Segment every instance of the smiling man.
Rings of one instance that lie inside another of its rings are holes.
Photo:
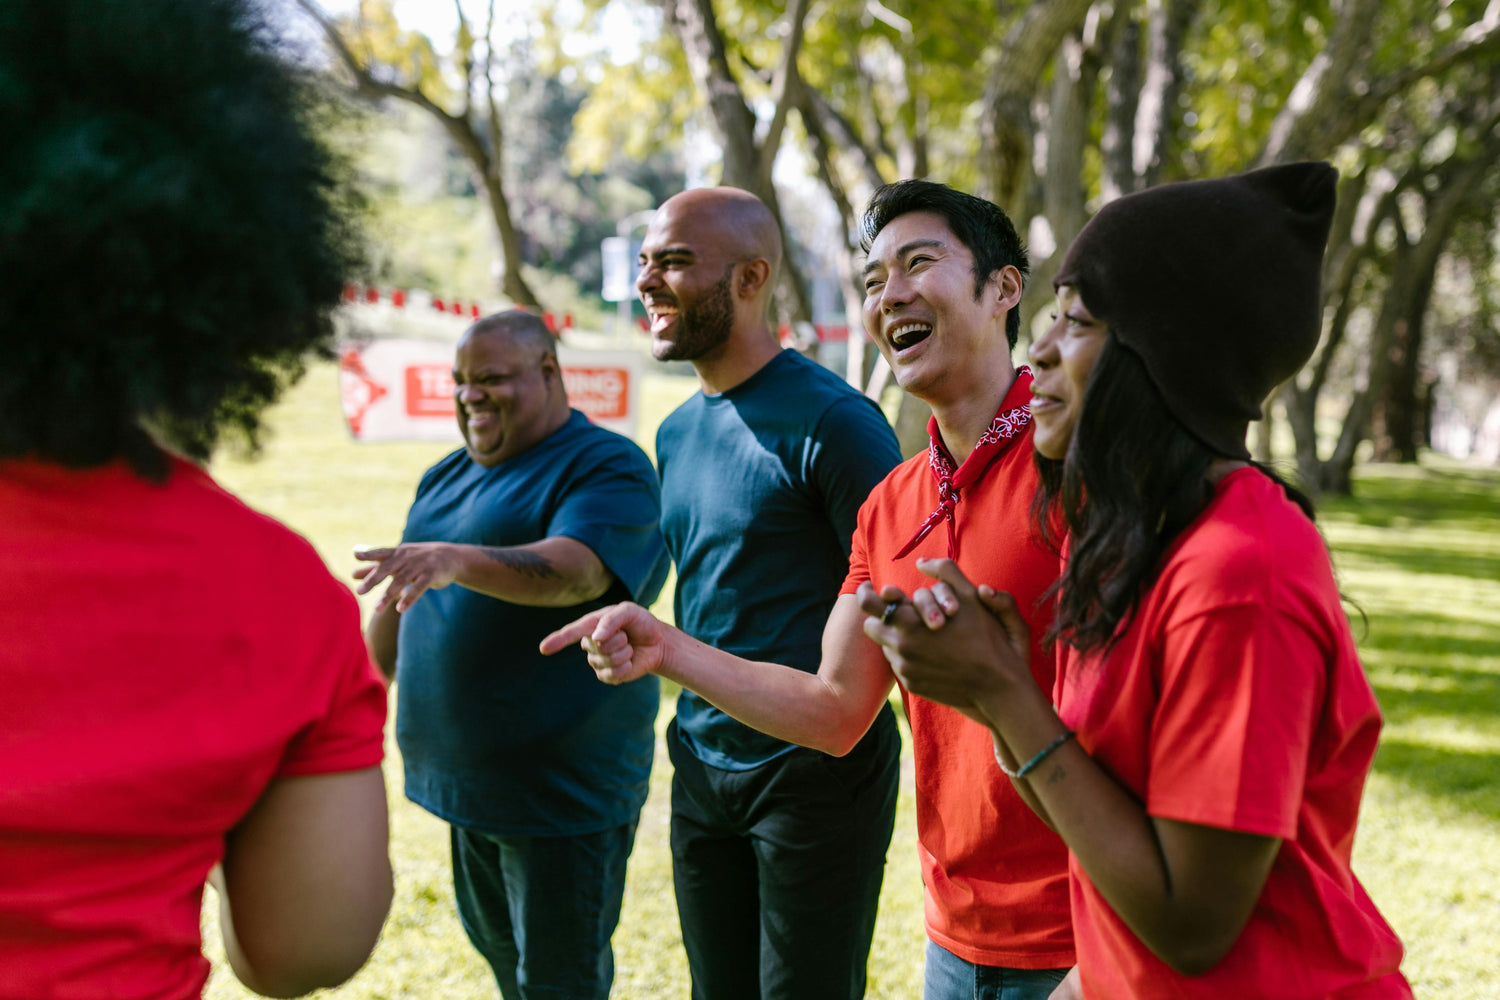
[[[1035,636],[1044,635],[1051,611],[1038,602],[1058,574],[1058,559],[1031,535],[1028,510],[1038,482],[1031,458],[1030,373],[1011,364],[1027,258],[1009,218],[988,202],[927,181],[904,181],[879,190],[865,213],[864,325],[902,387],[933,408],[928,451],[900,465],[873,490],[860,511],[846,577],[823,630],[821,663],[812,671],[744,661],[669,628],[633,604],[596,612],[544,641],[547,650],[581,639],[600,677],[617,684],[651,673],[670,678],[749,727],[834,754],[848,752],[881,710],[896,679],[880,650],[865,634],[858,592],[890,586],[909,592],[932,582],[915,568],[919,557],[952,556],[971,579],[1014,594]],[[1067,856],[1062,842],[1036,818],[997,766],[988,728],[954,710],[903,691],[914,751],[919,851],[926,891],[926,1000],[1038,1000],[1051,994],[1075,959],[1068,905]],[[1034,645],[1030,664],[1043,690],[1050,690],[1054,668],[1048,652]],[[911,614],[895,603],[886,612]]]
[[[648,313],[655,357],[691,361],[703,389],[662,422],[656,443],[663,495],[663,530],[677,566],[676,620],[690,635],[730,653],[814,672],[819,664],[821,631],[847,569],[850,540],[860,503],[900,457],[894,435],[879,408],[822,367],[777,344],[767,318],[782,242],[773,216],[755,196],[734,188],[682,192],[662,205],[644,238],[637,288]],[[701,1000],[843,1000],[861,997],[897,794],[899,739],[892,711],[870,712],[838,758],[783,742],[740,723],[691,690],[682,692],[667,740],[674,771],[671,839],[676,896],[695,997]]]
[[[610,938],[619,917],[626,866],[651,767],[659,692],[655,685],[609,690],[596,682],[581,652],[561,662],[546,661],[535,651],[538,638],[581,613],[618,600],[654,601],[669,565],[658,526],[659,490],[651,463],[636,445],[569,408],[552,337],[538,317],[515,310],[480,319],[459,340],[453,371],[457,417],[465,444],[423,475],[399,547],[361,551],[361,594],[389,581],[366,633],[373,657],[397,683],[396,734],[404,761],[407,798],[450,823],[455,890],[461,921],[470,939],[490,963],[504,999],[605,1000],[614,975]]]

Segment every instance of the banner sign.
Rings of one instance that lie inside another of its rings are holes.
[[[367,342],[347,342],[340,347],[340,385],[343,415],[353,437],[361,441],[462,441],[457,425],[452,372],[454,345],[435,341],[380,339]],[[633,438],[639,417],[639,388],[642,366],[640,355],[630,351],[584,351],[559,346],[558,352],[569,403],[599,425]]]

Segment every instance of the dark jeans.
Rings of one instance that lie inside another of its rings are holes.
[[[667,740],[673,765],[671,843],[678,910],[691,973],[693,1000],[856,1000],[864,995],[867,963],[897,799],[900,741],[893,714],[886,706],[862,741],[843,759],[800,748],[746,772],[725,771],[705,765],[679,740],[674,723]]]
[[[598,833],[565,837],[498,837],[455,826],[451,833],[454,884],[461,923],[471,942],[489,962],[504,1000],[607,1000],[615,970],[610,940],[620,914],[627,860],[634,842],[635,822]]]
[[[1045,1000],[1068,973],[1068,968],[1033,970],[974,965],[929,940],[926,945],[923,1000]]]

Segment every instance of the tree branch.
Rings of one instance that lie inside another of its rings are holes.
[[[356,91],[365,98],[388,97],[403,101],[419,107],[438,118],[451,133],[455,127],[462,128],[467,124],[463,118],[453,115],[430,99],[416,87],[405,87],[377,79],[352,51],[335,24],[322,12],[312,0],[296,0],[297,4],[317,23],[342,63],[354,78]]]
[[[772,170],[789,112],[794,101],[798,78],[797,59],[804,33],[805,21],[809,0],[793,0],[787,14],[791,29],[772,82],[771,91],[773,114],[764,137],[759,142],[759,185],[763,190],[770,185]]]

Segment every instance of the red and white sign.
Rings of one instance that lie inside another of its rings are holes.
[[[340,348],[340,382],[343,413],[352,435],[360,441],[402,440],[461,441],[457,425],[452,369],[454,345],[438,341],[378,339],[367,343],[347,343]],[[558,352],[570,405],[584,412],[594,423],[633,438],[638,420],[641,358],[631,351],[585,351],[559,347]]]

